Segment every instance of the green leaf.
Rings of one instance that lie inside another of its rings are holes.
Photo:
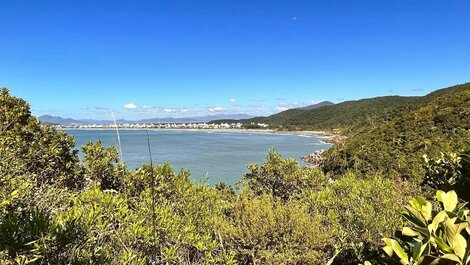
[[[462,261],[464,258],[466,253],[467,243],[465,238],[460,234],[459,234],[455,236],[452,242],[452,246],[454,250],[454,252]]]
[[[419,236],[420,234],[412,229],[413,228],[408,227],[404,227],[402,230],[402,235],[412,237]]]
[[[461,264],[461,261],[457,255],[453,254],[445,254],[441,257],[444,259],[445,259],[457,262],[457,263]]]
[[[452,190],[446,193],[446,192],[439,190],[436,193],[436,195],[439,201],[443,204],[444,208],[444,210],[452,212],[456,207],[458,203],[458,198],[456,192]]]
[[[439,228],[439,224],[445,220],[447,216],[447,213],[445,211],[441,211],[435,216],[432,222],[428,227],[428,228],[430,232],[434,232]]]
[[[468,223],[460,220],[456,217],[452,218],[449,218],[445,220],[445,230],[446,234],[445,235],[447,238],[448,242],[452,244],[452,241],[453,243],[455,237],[460,234],[463,229],[468,226]]]
[[[414,245],[412,253],[413,260],[419,260],[419,259],[422,255],[426,248],[428,244],[423,244],[422,242],[418,242]]]
[[[410,206],[406,206],[404,207],[408,210],[407,211],[402,213],[404,217],[415,225],[422,227],[425,227],[426,225],[426,221],[424,217],[419,211],[414,208]]]
[[[453,250],[443,239],[434,235],[433,238],[434,242],[437,244],[440,249],[446,252],[452,252]]]
[[[388,238],[384,238],[383,241],[384,241],[386,245],[387,246],[383,248],[384,250],[388,255],[392,257],[394,252],[399,258],[401,263],[405,265],[408,264],[409,257],[408,256],[403,249],[396,240]],[[406,259],[406,263],[402,263],[405,261]]]

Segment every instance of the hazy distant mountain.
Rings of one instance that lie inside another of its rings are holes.
[[[136,120],[134,121],[130,120],[118,119],[116,122],[120,124],[127,123],[185,123],[208,122],[213,120],[226,119],[232,119],[236,120],[241,119],[248,119],[253,117],[246,114],[219,114],[217,115],[212,115],[196,117],[174,118],[156,118]],[[64,118],[57,116],[43,115],[39,116],[39,120],[44,123],[63,125],[78,124],[84,125],[89,124],[111,124],[115,122],[111,120],[78,119]]]
[[[245,119],[254,117],[246,114],[220,114],[218,115],[212,115],[197,117],[175,118],[160,118],[144,119],[137,121],[140,123],[186,123],[193,122],[191,123],[198,122],[208,122],[213,120],[226,119]]]
[[[310,105],[305,107],[299,108],[297,109],[306,110],[310,110],[317,109],[322,107],[334,105],[335,104],[329,101],[322,101],[316,104]]]
[[[43,115],[38,117],[40,121],[44,123],[55,124],[72,124],[79,123],[78,121],[70,118],[63,118],[58,116],[44,115]]]

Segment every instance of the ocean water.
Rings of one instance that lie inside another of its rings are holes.
[[[274,148],[280,152],[283,157],[292,157],[300,161],[300,157],[321,149],[327,149],[332,145],[321,142],[321,137],[312,135],[274,134],[273,133],[204,131],[148,130],[154,165],[166,161],[170,162],[174,169],[178,172],[182,167],[190,170],[193,180],[198,181],[207,177],[209,185],[213,185],[220,181],[231,185],[239,181],[248,170],[246,166],[250,163],[262,163],[265,159],[269,149]],[[120,135],[124,162],[132,169],[149,162],[146,130],[120,130]],[[75,137],[77,150],[87,142],[99,140],[106,146],[117,145],[117,135],[115,130],[67,130],[67,132]]]

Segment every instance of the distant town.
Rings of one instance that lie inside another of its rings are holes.
[[[124,123],[120,124],[76,124],[56,125],[52,125],[56,128],[61,129],[104,129],[108,128],[111,129],[116,127],[126,129],[143,129],[147,128],[162,129],[221,129],[245,129],[245,125],[241,123],[222,123],[218,124],[214,123],[168,123],[164,124],[144,123]],[[261,129],[267,129],[270,125],[262,123],[255,124],[251,126]]]

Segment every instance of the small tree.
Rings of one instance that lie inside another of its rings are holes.
[[[105,148],[99,140],[95,143],[90,142],[83,146],[82,149],[85,155],[83,161],[83,165],[86,177],[94,181],[99,182],[102,190],[110,189],[119,190],[122,188],[124,180],[124,175],[126,170],[125,165],[121,164],[115,168],[115,164],[118,163],[118,150],[113,146]]]
[[[327,178],[320,169],[302,168],[294,158],[283,159],[279,153],[272,148],[267,155],[267,161],[261,165],[255,164],[248,165],[248,168],[251,172],[244,175],[243,180],[249,189],[251,189],[256,195],[269,194],[273,195],[275,197],[287,200],[293,196],[299,195],[304,189],[314,189],[327,183]]]

